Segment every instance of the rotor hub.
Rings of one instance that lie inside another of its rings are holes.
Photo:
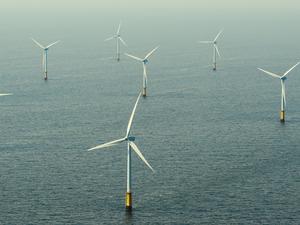
[[[287,81],[287,77],[282,77],[281,80],[285,81],[286,79]]]
[[[126,139],[129,141],[135,141],[135,137],[131,136]]]

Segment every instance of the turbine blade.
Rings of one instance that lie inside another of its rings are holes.
[[[14,95],[11,93],[2,93],[4,94],[0,94],[0,96],[5,96]]]
[[[146,55],[144,59],[147,59],[160,47],[158,46],[155,48]]]
[[[42,65],[44,68],[45,64],[45,59],[46,49],[43,53],[42,60]]]
[[[141,93],[139,93],[138,97],[135,104],[129,120],[126,134],[126,136],[127,138],[130,132],[132,123],[134,116],[137,106],[138,103],[141,96]]]
[[[34,39],[32,38],[31,38],[33,42],[35,42],[40,48],[45,49],[45,47]]]
[[[219,57],[221,57],[220,52],[219,54],[219,50],[216,44],[214,44],[214,46]]]
[[[153,172],[155,172],[151,165],[150,165],[144,157],[140,150],[138,148],[135,144],[134,142],[129,142],[129,143],[131,147],[140,158],[152,171]]]
[[[280,78],[278,79],[282,78],[278,75],[262,69],[260,68],[256,68],[267,74],[276,78]]]
[[[288,73],[292,71],[297,65],[299,65],[300,62],[298,62],[298,63],[294,65],[294,66],[284,73],[284,74],[281,78],[285,77]]]
[[[212,41],[198,41],[198,43],[207,44],[212,44],[214,42]]]
[[[111,36],[113,37],[110,37],[104,40],[104,41],[108,41],[114,39],[115,37],[116,36]]]
[[[126,42],[120,37],[119,38],[120,40],[124,46],[127,46]]]
[[[110,147],[121,143],[125,141],[126,139],[127,138],[124,138],[116,140],[103,144],[99,145],[95,147],[88,149],[88,151],[90,151],[103,148]]]
[[[223,28],[217,35],[214,40],[214,42],[217,40],[223,31]]]
[[[140,58],[126,53],[124,54],[138,61],[142,61],[141,62],[144,60]]]
[[[46,48],[49,48],[54,45],[60,42],[60,40],[57,41],[48,45]]]
[[[122,23],[120,20],[119,26],[117,32],[118,36],[120,33],[120,31]]]

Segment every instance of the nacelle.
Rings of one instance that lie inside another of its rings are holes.
[[[129,138],[128,136],[128,141],[135,141],[135,137],[130,136]]]
[[[286,79],[287,81],[287,77],[282,77],[281,80],[285,81]]]

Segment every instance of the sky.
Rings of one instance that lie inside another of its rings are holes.
[[[37,20],[42,21],[51,21],[59,22],[59,20],[63,23],[72,21],[79,22],[84,20],[88,17],[91,20],[111,20],[115,18],[118,20],[125,18],[133,18],[142,22],[144,20],[166,19],[170,18],[175,19],[180,18],[193,19],[196,17],[213,20],[231,18],[235,19],[245,17],[254,19],[263,17],[274,20],[285,19],[284,17],[297,17],[300,9],[300,4],[299,0],[209,0],[131,0],[52,0],[1,0],[0,15],[0,25],[4,26],[10,23],[20,24],[25,23],[33,23]]]
[[[274,11],[281,11],[299,9],[300,2],[296,0],[218,0],[186,0],[182,1],[166,0],[114,0],[84,0],[79,1],[67,0],[26,0],[22,1],[18,0],[1,0],[1,8],[7,10],[16,10],[18,11],[27,10],[31,11],[36,10],[55,11],[66,10],[89,10],[87,9],[105,10],[109,9],[114,10],[125,10],[132,11],[146,9],[169,9],[178,10],[182,9],[207,10],[217,10],[221,9],[230,11],[235,10],[253,10],[251,9],[263,10],[267,13]]]
[[[124,25],[125,38],[145,42],[151,38],[154,44],[164,38],[166,43],[170,39],[179,43],[186,41],[194,41],[212,36],[221,28],[225,28],[228,34],[232,34],[233,38],[238,38],[242,29],[244,37],[251,41],[255,39],[255,32],[260,31],[260,36],[267,42],[275,33],[279,40],[288,33],[293,32],[300,22],[299,14],[300,8],[300,0],[294,0],[186,0],[182,1],[172,0],[75,0],[1,0],[0,15],[0,28],[2,32],[0,39],[10,40],[12,35],[21,42],[26,38],[33,37],[50,40],[61,37],[70,39],[81,38],[80,35],[88,39],[94,38],[100,40],[104,39],[115,30],[121,20]],[[293,38],[299,38],[299,31]]]

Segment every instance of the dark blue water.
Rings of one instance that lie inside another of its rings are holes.
[[[108,37],[110,33],[92,37],[88,42],[78,37],[61,33],[42,36],[42,43],[46,44],[59,39],[63,41],[49,50],[49,80],[44,82],[41,67],[41,52],[25,35],[10,39],[8,35],[2,38],[0,67],[1,93],[13,92],[13,96],[0,97],[1,119],[0,148],[0,224],[300,224],[300,155],[299,150],[300,138],[300,67],[295,69],[287,79],[287,116],[285,125],[279,122],[280,95],[280,82],[262,73],[255,68],[260,67],[276,73],[283,73],[299,60],[299,47],[289,44],[278,46],[280,36],[270,44],[268,35],[262,37],[262,42],[254,43],[255,36],[243,40],[250,33],[245,29],[244,36],[232,29],[226,29],[219,45],[222,56],[217,73],[211,70],[211,48],[196,43],[196,41],[210,39],[219,29],[208,28],[193,38],[168,42],[166,37],[158,44],[158,34],[153,38],[135,43],[124,38],[132,46],[125,51],[141,57],[157,45],[162,45],[148,63],[148,98],[140,100],[131,132],[136,136],[136,143],[155,170],[154,175],[134,154],[133,159],[133,198],[134,210],[131,216],[126,214],[124,208],[126,185],[126,144],[88,153],[86,149],[105,142],[123,137],[133,105],[140,90],[142,79],[142,65],[124,56],[119,64],[110,58],[114,52],[114,43],[102,43],[102,39]]]

